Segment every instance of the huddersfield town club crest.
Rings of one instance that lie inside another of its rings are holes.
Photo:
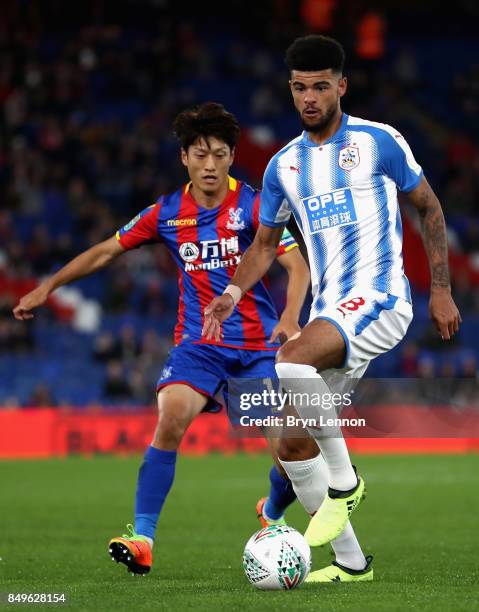
[[[226,225],[226,228],[235,231],[241,230],[245,228],[245,222],[240,218],[243,212],[242,208],[233,209],[235,208],[229,208],[229,219]]]
[[[350,171],[358,166],[360,162],[359,151],[358,147],[354,146],[347,146],[342,149],[339,153],[339,157],[338,162],[340,167],[344,170]]]

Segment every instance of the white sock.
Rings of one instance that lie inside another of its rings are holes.
[[[297,497],[299,501],[308,514],[313,515],[318,509],[323,501],[328,489],[328,483],[325,477],[326,471],[325,464],[319,453],[316,457],[301,461],[280,461],[290,480]]]
[[[318,445],[327,465],[329,486],[335,489],[345,491],[354,488],[357,484],[358,480],[351,463],[349,454],[346,443],[342,436],[337,438],[327,438],[315,439]]]
[[[147,536],[143,536],[147,541],[149,543],[151,550],[153,547],[154,540],[151,538]]]
[[[339,427],[332,428],[328,427],[327,431],[323,429],[308,428],[309,433],[316,441],[328,468],[328,481],[331,488],[345,491],[354,488],[357,483],[357,478],[351,463],[347,447]],[[303,364],[279,363],[275,366],[278,377],[286,391],[301,394],[331,394],[329,387],[313,366]],[[295,405],[295,409],[302,418],[317,418],[321,413],[325,417],[337,416],[313,406]]]
[[[367,563],[352,526],[348,520],[345,527],[339,536],[331,542],[332,547],[335,553],[336,561],[340,564],[350,569],[357,570],[361,570],[365,568]]]
[[[298,499],[308,514],[313,514],[321,506],[328,489],[328,471],[324,460],[320,454],[314,458],[302,461],[280,461],[291,481]],[[360,570],[366,566],[365,558],[349,520],[344,529],[338,537],[330,543],[335,553],[337,562],[351,569]]]

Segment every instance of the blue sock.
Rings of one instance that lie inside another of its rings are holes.
[[[271,519],[276,520],[280,518],[284,513],[287,507],[297,498],[289,479],[283,478],[277,469],[275,465],[271,468],[269,477],[271,485],[269,496],[264,507],[264,513]]]
[[[162,450],[149,446],[144,456],[144,461],[139,471],[136,494],[135,513],[135,531],[140,534],[154,539],[155,533],[160,512],[173,483],[174,477],[177,452]]]

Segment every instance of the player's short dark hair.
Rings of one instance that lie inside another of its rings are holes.
[[[173,126],[176,135],[180,141],[182,149],[186,150],[199,139],[204,139],[207,141],[209,137],[214,137],[225,142],[232,151],[239,140],[240,132],[240,127],[238,122],[234,115],[226,110],[221,104],[212,102],[207,102],[194,109],[188,109],[178,114],[174,121]]]
[[[321,35],[309,35],[304,37],[298,38],[290,45],[286,52],[285,61],[290,71],[294,70],[303,71],[317,71],[330,69],[336,73],[342,74],[345,60],[345,53],[341,44],[333,38]]]

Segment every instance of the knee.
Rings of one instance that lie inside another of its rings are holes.
[[[169,450],[172,446],[176,449],[179,445],[190,423],[190,422],[185,416],[181,414],[181,407],[174,404],[160,410],[159,415],[158,422],[155,434],[155,441],[162,449]]]
[[[299,357],[299,352],[297,346],[297,341],[289,341],[280,347],[276,355],[276,365],[285,363],[296,364],[302,363]]]
[[[305,376],[304,372],[310,369],[316,373],[316,369],[307,362],[304,347],[299,340],[294,340],[286,343],[278,350],[276,357],[276,370],[279,376],[279,371],[283,372],[285,377],[303,377]]]

